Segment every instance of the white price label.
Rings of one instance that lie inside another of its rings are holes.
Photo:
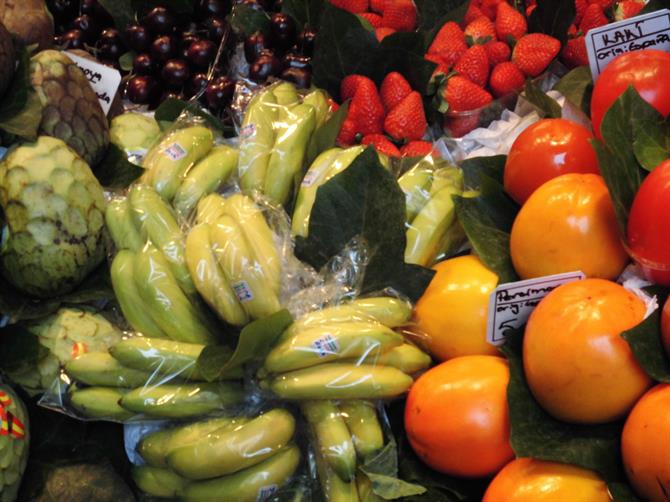
[[[243,303],[253,300],[254,297],[252,293],[251,289],[246,281],[241,281],[232,285],[234,291],[239,301]]]
[[[586,275],[578,271],[507,283],[499,286],[490,294],[487,327],[487,341],[494,345],[501,345],[504,341],[504,332],[509,329],[517,328],[525,324],[532,311],[544,297],[560,285],[584,279]]]
[[[77,55],[67,52],[68,57],[82,70],[89,81],[93,89],[96,94],[105,114],[108,113],[121,81],[121,74],[115,69]]]
[[[592,76],[596,80],[611,60],[619,55],[629,52],[645,49],[655,49],[670,52],[670,10],[662,9],[651,13],[638,16],[589,30],[586,35],[586,45]]]
[[[339,353],[340,349],[339,343],[337,341],[332,335],[328,334],[320,338],[313,342],[313,345],[316,350],[317,355],[321,358],[325,357],[329,355],[336,355]]]
[[[168,158],[173,161],[177,161],[183,158],[187,155],[186,151],[182,146],[175,142],[165,147],[163,151]]]

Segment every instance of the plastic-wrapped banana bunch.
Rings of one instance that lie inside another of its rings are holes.
[[[133,477],[139,489],[152,496],[198,502],[224,501],[253,502],[264,500],[290,481],[300,462],[301,455],[298,447],[292,442],[295,431],[295,420],[291,413],[281,408],[276,408],[255,417],[220,417],[155,432],[144,437],[137,446],[137,451],[147,464],[133,468]]]
[[[239,403],[245,397],[240,383],[227,381],[205,382],[197,370],[196,361],[204,345],[155,338],[129,337],[113,345],[108,352],[83,354],[67,363],[64,370],[72,383],[68,389],[70,406],[80,415],[87,418],[129,421],[134,418],[167,418],[176,419],[200,416],[223,410]],[[241,370],[225,376],[226,380],[242,378]]]
[[[338,399],[368,399],[389,398],[401,395],[411,386],[413,380],[411,375],[429,366],[431,358],[413,345],[406,342],[403,336],[391,329],[407,324],[411,314],[410,303],[386,296],[361,299],[310,313],[296,320],[281,336],[266,358],[259,375],[263,378],[261,386],[268,389],[281,398],[293,400]]]
[[[464,195],[463,174],[460,168],[450,165],[439,167],[432,162],[432,157],[422,160],[399,178],[398,182],[406,197],[407,241],[405,255],[405,262],[430,267],[440,256],[452,254],[465,242],[466,237],[456,217],[455,207],[452,195]]]
[[[241,187],[245,191],[259,191],[275,203],[283,205],[289,201],[302,177],[307,151],[313,132],[328,119],[330,112],[327,93],[319,89],[315,89],[301,99],[294,85],[287,82],[282,82],[264,89],[254,97],[246,108],[240,132],[240,151],[238,169]]]
[[[130,190],[127,197],[113,200],[108,204],[106,212],[106,224],[118,251],[111,265],[111,278],[117,300],[126,319],[133,328],[146,336],[171,339],[184,342],[205,344],[214,341],[216,330],[198,297],[197,292],[186,263],[184,247],[184,237],[172,210],[153,188],[144,185],[135,185]]]
[[[200,199],[206,195],[213,192],[227,181],[236,170],[238,159],[238,150],[225,145],[215,146],[213,132],[203,125],[190,125],[170,132],[148,152],[142,164],[146,171],[141,179],[142,183],[151,186],[166,201],[171,203],[180,216],[188,217]]]
[[[201,200],[197,207],[196,224],[191,230],[186,241],[186,262],[197,290],[214,311],[224,320],[233,326],[243,326],[251,320],[262,318],[280,310],[279,296],[280,292],[281,256],[272,231],[258,205],[247,195],[235,194],[225,199],[217,194],[211,194]]]

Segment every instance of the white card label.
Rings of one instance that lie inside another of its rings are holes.
[[[662,9],[651,13],[638,16],[589,30],[586,35],[586,45],[592,76],[595,81],[613,58],[625,53],[645,49],[655,49],[670,52],[670,10]]]
[[[585,275],[578,271],[507,283],[499,286],[490,294],[487,327],[487,341],[494,345],[501,345],[504,341],[504,332],[509,329],[517,328],[525,324],[532,311],[544,297],[560,285],[584,279]]]
[[[93,89],[96,94],[105,114],[108,113],[122,79],[121,74],[115,69],[76,55],[69,52],[67,52],[68,57],[82,70],[89,81]]]

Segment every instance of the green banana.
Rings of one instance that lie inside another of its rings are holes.
[[[214,337],[207,324],[205,316],[189,299],[183,292],[172,275],[164,255],[155,247],[149,244],[136,256],[135,265],[135,283],[140,295],[149,306],[152,317],[165,333],[174,340],[190,343],[201,343],[206,344],[214,341]]]
[[[278,375],[267,383],[270,389],[278,396],[285,399],[301,400],[306,399],[371,399],[395,397],[404,393],[412,385],[413,379],[396,368],[381,366],[372,366],[343,363],[327,363],[321,365],[289,372]]]
[[[168,465],[181,476],[194,480],[208,479],[230,474],[255,465],[274,455],[291,441],[295,431],[295,420],[289,411],[281,409],[274,409],[233,429],[227,427],[212,431],[195,442],[174,449],[167,456]]]
[[[291,108],[284,121],[280,122],[280,126],[276,133],[276,140],[269,160],[264,183],[263,193],[276,203],[282,205],[286,204],[294,184],[301,175],[309,141],[316,125],[316,116],[314,108],[307,104],[300,104]]]
[[[122,366],[119,362],[108,353],[104,352],[93,352],[83,354],[65,364],[65,371],[76,380],[85,384],[93,386],[100,386],[129,388],[141,386],[146,384],[150,381],[152,376],[150,373]]]
[[[355,482],[347,482],[341,479],[339,475],[335,472],[329,464],[320,454],[314,455],[320,482],[325,502],[359,502],[358,494]]]
[[[381,449],[384,445],[383,432],[377,416],[377,412],[374,404],[368,401],[360,400],[348,400],[342,402],[339,406],[342,416],[351,435],[356,452],[359,457],[364,460],[370,455]]]
[[[431,357],[412,344],[406,343],[401,344],[375,357],[370,357],[363,361],[363,364],[390,366],[398,369],[405,373],[410,375],[429,367],[431,363]],[[358,360],[352,360],[353,364]]]
[[[274,125],[278,111],[277,100],[271,90],[266,89],[254,97],[249,104],[246,110],[240,131],[240,148],[238,164],[238,170],[241,188],[246,191],[262,189],[270,157],[275,140]]]
[[[366,475],[362,473],[358,473],[356,479],[356,486],[360,502],[385,502],[383,498],[374,493],[372,483]]]
[[[239,225],[230,216],[224,215],[210,229],[210,237],[214,246],[215,254],[225,276],[235,292],[243,307],[252,319],[257,319],[268,316],[280,309],[279,299],[273,290],[272,281],[266,277],[265,271],[256,266],[253,253]]]
[[[130,191],[128,197],[134,218],[144,237],[152,242],[164,255],[174,276],[182,290],[188,295],[194,295],[196,290],[185,263],[183,235],[171,209],[152,188],[144,185],[135,185]]]
[[[134,389],[123,395],[119,404],[124,408],[129,411],[154,417],[169,418],[188,418],[213,412],[238,403],[243,399],[244,394],[241,385],[226,382],[224,383],[171,384],[140,388]]]
[[[411,223],[430,198],[430,187],[432,183],[433,175],[432,166],[425,162],[420,162],[404,174],[397,180],[400,187],[405,195],[406,211],[406,221]]]
[[[237,149],[224,145],[215,147],[189,171],[175,194],[172,204],[176,211],[183,217],[188,217],[200,199],[206,195],[211,193],[228,180],[236,168],[239,155]]]
[[[450,186],[454,188],[459,192],[462,192],[464,188],[464,178],[463,171],[456,166],[448,165],[449,166],[437,168],[433,174],[433,180],[430,189],[430,194],[431,198],[445,187]]]
[[[328,102],[328,95],[324,90],[316,88],[303,97],[302,103],[308,104],[314,107],[316,117],[316,127],[322,126],[329,118],[330,110],[330,106]]]
[[[228,500],[238,502],[255,502],[263,500],[289,481],[297,468],[301,457],[299,448],[294,445],[290,445],[264,461],[234,474],[206,481],[190,483],[184,490],[182,498],[186,502],[207,502]]]
[[[230,324],[236,326],[242,326],[248,323],[249,318],[226,279],[218,263],[212,247],[210,236],[210,226],[204,222],[192,228],[186,240],[186,263],[197,290],[209,306],[223,319]]]
[[[213,147],[214,137],[211,130],[202,126],[191,126],[174,131],[161,140],[149,153],[142,164],[149,172],[149,179],[152,186],[164,200],[171,201],[182,181],[183,176],[191,166],[207,154]]]
[[[323,457],[329,465],[343,481],[350,482],[355,479],[356,471],[356,454],[351,435],[338,408],[331,401],[319,400],[317,401],[306,401],[301,406],[302,413],[313,430],[319,450],[317,454]]]
[[[317,365],[328,362],[346,358],[359,358],[363,360],[368,357],[373,358],[387,350],[403,343],[404,339],[401,335],[379,323],[366,321],[354,321],[346,323],[327,323],[297,331],[291,338],[283,339],[270,352],[265,359],[264,368],[271,373],[279,373]]]
[[[137,251],[142,248],[144,241],[135,225],[127,198],[117,198],[108,203],[105,213],[105,222],[117,250],[128,249],[132,251]]]
[[[166,338],[167,336],[150,315],[148,306],[141,297],[135,282],[135,262],[136,254],[128,250],[120,250],[111,264],[111,279],[115,295],[124,316],[133,329],[147,336],[158,338]]]
[[[271,91],[275,98],[278,106],[288,107],[299,102],[299,97],[295,85],[289,82],[280,82],[272,87]]]
[[[88,387],[86,388],[73,390],[70,394],[70,403],[72,407],[83,415],[89,418],[101,418],[122,421],[128,420],[133,417],[133,414],[119,405],[119,401],[124,397],[126,391],[117,388],[97,387]]]
[[[170,498],[178,497],[183,491],[188,482],[176,474],[169,470],[151,466],[144,465],[142,466],[133,466],[131,473],[134,481],[141,491],[153,497]]]
[[[206,196],[199,201],[196,210],[196,224],[205,223],[215,223],[223,213],[223,209],[225,205],[225,199],[217,193],[213,193]]]

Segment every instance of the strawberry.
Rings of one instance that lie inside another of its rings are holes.
[[[392,157],[400,157],[401,154],[397,147],[385,136],[381,134],[370,134],[363,137],[360,144],[366,145],[370,145],[374,147],[378,152],[386,155]]]
[[[433,146],[431,142],[425,141],[411,141],[399,149],[402,157],[425,157],[429,155],[433,154]]]
[[[444,65],[449,67],[457,62],[460,57],[464,54],[468,47],[465,41],[465,35],[457,23],[451,21],[444,24],[438,32],[428,50],[428,54],[434,54],[439,55]]]
[[[608,9],[613,5],[614,1],[615,0],[589,0],[589,4],[598,4],[603,10],[604,11]]]
[[[464,31],[465,36],[472,40],[473,43],[485,43],[492,40],[496,40],[496,36],[495,27],[492,21],[488,17],[482,16],[467,25]]]
[[[496,97],[500,97],[522,89],[525,83],[525,76],[513,62],[503,62],[495,66],[492,71],[489,83],[489,86]]]
[[[459,138],[465,135],[478,127],[480,118],[480,111],[475,111],[475,112],[454,116],[445,116],[443,127],[449,131],[452,137]]]
[[[422,138],[427,128],[427,124],[423,106],[423,102],[420,93],[413,91],[389,112],[384,121],[384,131],[397,141],[408,140],[418,140]]]
[[[482,87],[486,86],[489,72],[489,63],[487,53],[485,49],[482,45],[474,45],[468,49],[458,61],[454,67],[455,71],[470,80],[474,83]]]
[[[581,21],[579,27],[581,31],[585,34],[590,30],[596,28],[607,25],[609,21],[605,15],[602,6],[597,3],[591,3],[587,8]]]
[[[540,33],[532,33],[523,36],[517,42],[514,48],[512,56],[512,60],[525,75],[535,77],[543,72],[558,54],[561,48],[560,41],[548,35]]]
[[[440,73],[447,74],[449,71],[449,66],[445,64],[443,60],[439,55],[435,54],[425,54],[424,57],[425,60],[436,63],[439,66],[434,70],[433,75]]]
[[[576,25],[575,24],[571,24],[568,28],[567,35],[570,37],[575,37],[579,35],[579,31]]]
[[[382,27],[375,29],[375,35],[378,41],[381,42],[385,37],[390,35],[396,32],[394,29],[386,27]]]
[[[467,10],[464,16],[463,22],[463,26],[467,26],[471,22],[484,15],[480,8],[472,1],[469,5]]]
[[[525,12],[526,16],[526,18],[529,18],[538,5],[534,4],[527,7]]]
[[[454,75],[448,80],[444,90],[443,96],[449,107],[449,111],[460,112],[474,110],[481,108],[487,105],[492,101],[492,97],[486,90],[470,81],[466,78],[458,75]]]
[[[498,5],[503,2],[506,3],[506,0],[482,0],[481,3],[480,8],[484,15],[492,21],[495,20],[497,12]]]
[[[408,95],[412,92],[412,88],[405,78],[399,72],[392,72],[387,74],[380,87],[380,96],[387,113],[403,100]]]
[[[368,10],[369,0],[330,0],[331,4],[332,4],[339,8],[355,14],[364,12]]]
[[[499,40],[507,40],[507,36],[517,40],[522,36],[527,33],[528,28],[526,20],[524,16],[506,2],[502,2],[498,4],[495,25],[496,33]]]
[[[572,68],[573,67],[588,65],[589,63],[585,39],[584,35],[576,38],[568,39],[561,53],[561,57],[568,67]]]
[[[354,121],[356,126],[356,132],[364,135],[374,133],[381,133],[385,114],[383,105],[374,82],[368,79],[360,81],[350,104],[348,118]]]
[[[505,43],[500,41],[495,41],[487,43],[483,46],[486,51],[490,66],[494,66],[497,64],[502,62],[509,61],[511,57],[511,50],[509,46]]]
[[[349,146],[354,144],[356,135],[356,125],[354,121],[347,118],[343,122],[339,133],[337,139],[337,143],[341,146]]]
[[[370,10],[378,13],[381,14],[384,12],[385,4],[385,0],[370,0]]]
[[[618,3],[614,11],[615,21],[618,21],[630,18],[636,16],[645,6],[644,2],[636,0],[625,0]]]
[[[359,14],[359,18],[360,17],[368,21],[373,28],[378,28],[382,26],[382,18],[380,15],[370,12],[366,12]]]
[[[417,10],[412,0],[386,0],[382,20],[383,26],[399,31],[412,31],[416,28],[417,16]]]
[[[589,0],[575,0],[576,16],[575,15],[574,23],[578,25],[583,17],[586,10],[589,4]]]
[[[342,102],[353,97],[359,85],[363,81],[368,81],[374,84],[369,78],[361,75],[355,74],[346,76],[341,82],[340,87],[340,95]]]

